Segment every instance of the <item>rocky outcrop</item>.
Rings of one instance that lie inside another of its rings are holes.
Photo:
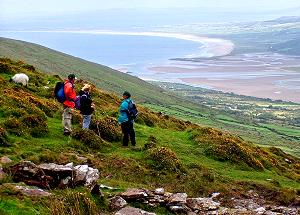
[[[182,214],[193,215],[197,214],[206,215],[234,215],[238,214],[257,215],[261,214],[266,215],[278,215],[282,214],[289,215],[293,215],[300,214],[300,209],[295,207],[284,207],[268,206],[262,197],[253,191],[250,191],[244,195],[248,198],[240,199],[236,199],[232,198],[233,207],[231,208],[221,207],[221,203],[216,199],[220,193],[214,193],[209,197],[188,198],[187,193],[169,193],[164,191],[164,189],[160,188],[153,191],[142,189],[131,188],[115,197],[110,200],[111,209],[116,210],[121,207],[123,207],[128,203],[124,200],[131,202],[137,202],[145,204],[152,207],[156,207],[160,206],[165,207],[175,214]],[[141,214],[140,209],[133,209],[127,206],[115,214]]]
[[[84,185],[92,190],[96,184],[99,177],[99,171],[90,167],[86,165],[79,165],[74,167],[72,162],[66,165],[60,165],[52,163],[48,163],[37,165],[29,161],[23,161],[9,168],[14,180],[18,182],[24,182],[29,185],[37,186],[43,188],[60,188],[73,187],[79,185]]]

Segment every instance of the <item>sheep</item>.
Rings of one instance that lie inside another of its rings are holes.
[[[16,83],[22,84],[22,85],[27,87],[29,80],[29,78],[26,74],[22,73],[17,73],[19,74],[15,74],[10,80],[10,83],[12,80],[15,84]]]

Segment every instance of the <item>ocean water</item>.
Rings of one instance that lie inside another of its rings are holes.
[[[143,76],[151,73],[146,68],[150,66],[159,66],[168,64],[171,58],[185,57],[191,55],[201,52],[202,48],[200,43],[196,42],[183,40],[179,39],[154,36],[119,35],[84,34],[78,33],[37,32],[0,32],[0,36],[35,43],[87,60],[105,65],[126,72],[132,73],[132,74],[143,78]]]

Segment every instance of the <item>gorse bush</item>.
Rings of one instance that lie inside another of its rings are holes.
[[[107,116],[99,120],[92,120],[90,127],[90,129],[94,131],[97,134],[101,136],[101,138],[110,142],[120,141],[122,136],[122,132],[120,126],[115,118]]]
[[[177,157],[175,151],[174,153],[171,149],[164,147],[159,147],[157,148],[152,148],[147,151],[147,153],[146,158],[150,160],[152,164],[152,167],[157,170],[163,170],[179,172],[182,168],[182,165],[180,161]]]
[[[205,146],[205,153],[215,159],[221,161],[228,161],[239,164],[243,163],[253,168],[262,170],[264,167],[261,160],[264,160],[261,154],[262,151],[258,148],[245,142],[239,138],[212,128],[201,128],[194,131],[194,140],[200,144]]]
[[[86,146],[92,149],[99,149],[103,146],[105,145],[104,141],[93,131],[86,129],[77,129],[72,132],[72,138],[76,139],[85,144],[85,146]]]

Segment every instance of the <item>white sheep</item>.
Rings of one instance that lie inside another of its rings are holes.
[[[14,81],[13,82],[22,84],[23,86],[27,86],[29,81],[29,78],[26,74],[22,73],[17,73],[19,74],[15,74],[10,80],[10,81]]]

